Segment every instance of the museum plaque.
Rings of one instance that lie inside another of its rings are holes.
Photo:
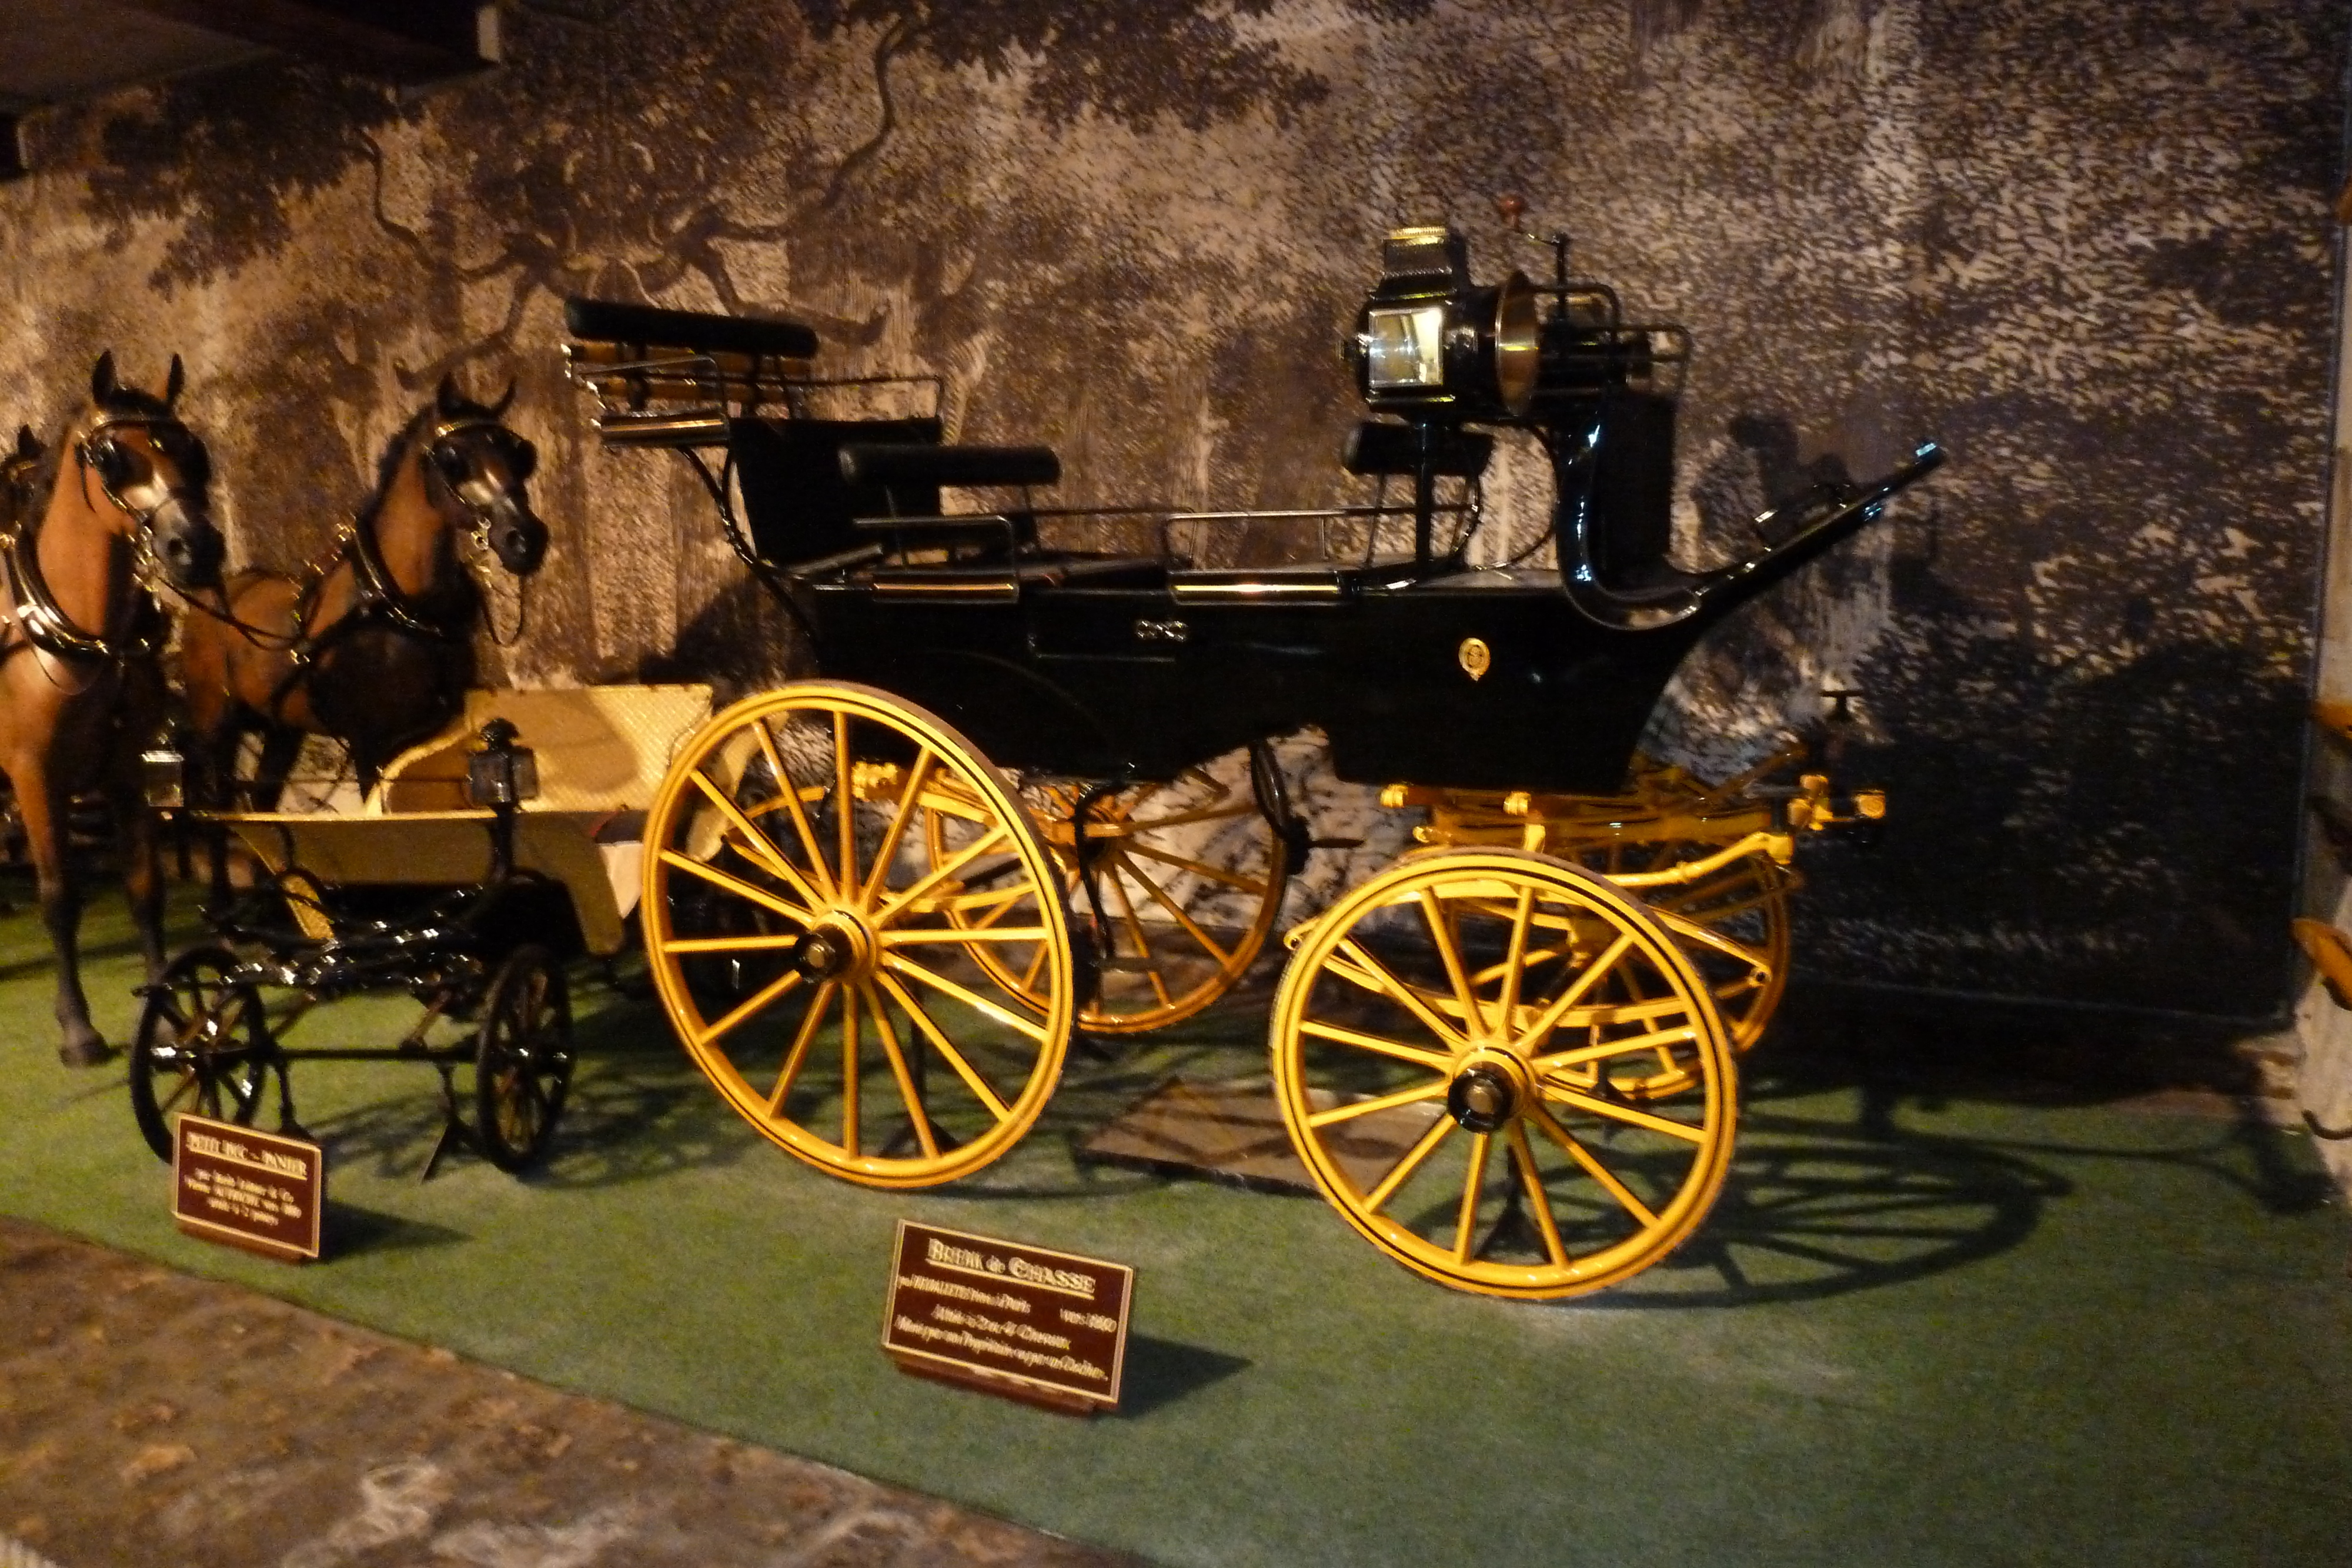
[[[1134,1270],[1128,1266],[903,1221],[898,1224],[885,1322],[884,1347],[904,1370],[1075,1413],[1117,1407]]]
[[[289,1261],[319,1258],[325,1176],[323,1152],[318,1144],[184,1113],[174,1123],[173,1211],[181,1229]]]

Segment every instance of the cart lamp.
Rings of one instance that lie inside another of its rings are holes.
[[[152,809],[168,810],[182,809],[185,803],[185,763],[184,755],[167,741],[161,741],[141,754],[141,768],[143,794],[147,805]]]
[[[1478,287],[1471,281],[1463,235],[1445,227],[1423,226],[1393,230],[1382,245],[1382,277],[1365,304],[1348,348],[1361,393],[1371,407],[1424,420],[1469,421],[1516,417],[1526,411],[1537,389],[1540,351],[1537,294],[1524,274],[1515,272],[1498,286]]]
[[[481,729],[482,747],[467,756],[467,797],[477,808],[511,808],[536,798],[540,792],[535,752],[514,743],[519,730],[509,719],[494,718]]]

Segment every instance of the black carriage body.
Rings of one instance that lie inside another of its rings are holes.
[[[1685,654],[1709,629],[1759,592],[1878,516],[1887,499],[1942,461],[1930,443],[1905,467],[1868,486],[1826,485],[1754,520],[1759,536],[1782,541],[1726,569],[1690,574],[1670,560],[1677,389],[1689,336],[1678,326],[1628,326],[1606,286],[1569,280],[1565,238],[1556,239],[1555,283],[1473,287],[1458,235],[1400,230],[1349,351],[1369,405],[1400,422],[1361,424],[1345,449],[1349,472],[1403,481],[1412,502],[1369,519],[1410,522],[1415,552],[1405,559],[1210,570],[1170,541],[1172,524],[1366,513],[1161,515],[1159,554],[1111,557],[1045,546],[1028,488],[1055,482],[1060,465],[1047,449],[941,447],[939,419],[811,420],[796,401],[822,382],[769,378],[758,356],[807,353],[801,328],[573,302],[573,329],[623,340],[616,353],[574,346],[574,374],[597,390],[608,442],[683,448],[695,457],[748,560],[790,601],[811,636],[820,675],[866,684],[933,709],[1003,766],[1070,777],[1160,779],[1266,737],[1320,727],[1341,779],[1457,789],[1606,794],[1624,789],[1640,735]],[[1527,431],[1549,455],[1558,496],[1550,535],[1561,570],[1468,570],[1434,525],[1468,517],[1494,441],[1472,426]],[[1022,505],[1000,515],[939,517],[941,487],[1018,489]],[[644,392],[683,379],[707,402],[682,413],[645,407]],[[729,484],[695,450],[724,445],[746,515],[734,526]],[[690,359],[641,362],[646,340],[677,343]],[[1454,507],[1439,505],[1440,482],[1462,487]]]
[[[940,713],[1002,766],[1076,776],[1161,779],[1256,740],[1317,725],[1328,734],[1335,772],[1352,781],[1591,793],[1617,791],[1649,714],[1703,627],[1695,620],[1638,634],[1603,629],[1580,614],[1549,572],[1461,572],[1421,579],[1371,568],[1262,574],[1257,594],[1231,580],[1192,585],[1154,562],[1100,563],[1130,581],[1034,582],[995,600],[900,590],[855,570],[798,580],[794,594],[816,633],[820,674],[882,687]]]

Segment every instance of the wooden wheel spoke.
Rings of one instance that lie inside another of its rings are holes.
[[[1546,1098],[1553,1103],[1570,1105],[1593,1115],[1643,1128],[1696,1145],[1706,1143],[1708,1134],[1706,1127],[1680,1122],[1635,1106],[1618,1103],[1559,1085],[1556,1081],[1547,1081],[1543,1086]]]
[[[1208,936],[1163,889],[1148,878],[1138,878],[1144,889],[1198,945],[1214,957],[1221,966],[1231,964],[1231,955]]]
[[[659,856],[663,863],[686,872],[761,907],[806,925],[814,924],[815,916],[810,909],[793,904],[774,894],[707,863],[673,850],[664,849]]]
[[[1009,890],[968,892],[925,901],[930,909],[958,916],[976,908],[988,911],[986,917],[972,922],[971,928],[986,928],[1024,900],[1033,897],[1032,889],[1025,883]]]
[[[1529,923],[1536,890],[1531,883],[1521,888],[1513,913],[1497,1014],[1501,1025],[1507,1032],[1516,1016],[1523,977]]]
[[[1467,1027],[1472,1036],[1483,1036],[1486,1031],[1486,1017],[1468,979],[1449,915],[1442,908],[1432,888],[1418,889],[1417,901],[1429,931],[1431,941],[1440,954]]]
[[[1374,1189],[1363,1197],[1364,1208],[1368,1214],[1377,1214],[1413,1175],[1458,1124],[1450,1118],[1441,1116],[1391,1167]]]
[[[877,984],[898,1004],[923,1036],[999,1124],[1003,1123],[1012,1113],[1008,1104],[943,1034],[907,989],[887,973],[876,976]]]
[[[888,903],[875,910],[872,917],[877,925],[888,925],[899,913],[940,886],[955,878],[958,873],[1009,838],[1007,828],[1002,821],[992,823],[985,833],[890,899]]]
[[[807,817],[798,789],[787,771],[778,747],[764,718],[754,718],[751,725],[776,780],[780,797],[812,865],[813,872],[824,893],[830,896],[836,887]]]
[[[1307,1115],[1306,1125],[1318,1128],[1442,1097],[1447,1092],[1451,1080],[1441,1076],[1431,1082],[1333,1106]]]
[[[886,948],[929,944],[950,944],[964,945],[1044,941],[1051,935],[1044,926],[999,927],[992,926],[896,927],[877,934],[878,944]]]
[[[1570,949],[1560,946],[1530,947],[1522,956],[1520,967],[1525,971],[1568,957]],[[1497,963],[1476,971],[1471,976],[1474,988],[1482,988],[1500,978],[1506,971],[1507,964]]]
[[[1138,955],[1144,964],[1152,988],[1161,1007],[1173,1007],[1173,1000],[1155,952],[1116,866],[1109,881],[1122,921],[1137,946]]]
[[[695,784],[742,837],[742,846],[752,860],[790,885],[811,909],[818,906],[824,902],[799,870],[792,866],[777,846],[743,812],[741,809],[720,789],[698,768],[690,776]]]
[[[1019,1015],[898,953],[887,954],[883,961],[889,969],[915,979],[1042,1044],[1046,1039],[1046,1030],[1037,1022]]]
[[[201,1077],[193,1065],[182,1067],[179,1080],[168,1096],[159,1106],[159,1112],[166,1114],[179,1106],[191,1092],[200,1090]]]
[[[1539,1077],[1583,1063],[1690,1043],[1697,1038],[1695,1026],[1685,1024],[1677,1028],[1615,1039],[1534,1058],[1532,1064]]]
[[[772,1118],[779,1115],[793,1085],[797,1078],[817,1031],[824,1020],[838,982],[828,979],[822,982],[814,995],[781,1067],[778,1077],[767,1102],[767,1113]]]
[[[1612,1172],[1573,1134],[1538,1105],[1529,1108],[1529,1118],[1645,1229],[1656,1227],[1658,1217]]]
[[[938,760],[935,753],[924,747],[910,771],[899,797],[898,807],[878,849],[871,873],[859,890],[858,904],[868,908],[884,884],[906,831],[913,817],[924,786]]]
[[[1262,896],[1271,884],[1265,879],[1255,879],[1192,859],[1130,840],[1121,847],[1129,856],[1139,855],[1180,869],[1200,877],[1249,894]],[[1141,873],[1135,874],[1141,880]]]
[[[1507,1140],[1509,1154],[1545,1246],[1547,1258],[1553,1267],[1565,1267],[1568,1261],[1566,1249],[1559,1231],[1547,1190],[1542,1182],[1521,1120],[1514,1120],[1508,1124]]]
[[[691,1042],[697,1049],[707,1048],[748,1019],[788,995],[806,979],[802,970],[789,971],[693,1035]]]
[[[1464,1190],[1457,1216],[1454,1256],[1457,1264],[1469,1262],[1475,1232],[1475,1220],[1484,1182],[1486,1163],[1492,1140],[1490,1133],[1475,1134],[1468,1160]]]
[[[840,991],[843,1018],[841,1039],[843,1056],[843,1134],[840,1146],[845,1155],[855,1158],[860,1152],[860,1071],[857,1018],[858,989],[844,986]]]
[[[1347,959],[1352,970],[1344,970],[1335,964],[1333,971],[1402,1005],[1438,1039],[1456,1051],[1467,1046],[1467,1037],[1432,1008],[1417,989],[1410,986],[1351,937],[1339,943],[1337,952]]]
[[[836,888],[845,894],[859,884],[856,846],[856,812],[855,762],[851,741],[852,719],[847,710],[836,708],[832,713],[833,743],[832,747],[833,775],[831,792],[835,809]],[[845,1008],[854,1006],[854,999],[845,992]]]
[[[1136,831],[1154,831],[1238,817],[1255,810],[1254,806],[1244,802],[1219,802],[1205,806],[1187,809],[1167,816],[1145,820],[1128,818],[1128,826]]]
[[[761,934],[713,937],[672,938],[666,945],[667,951],[688,955],[772,950],[796,946],[803,940],[804,933]]]
[[[1412,1045],[1343,1026],[1306,1019],[1297,1025],[1300,1033],[1425,1067],[1441,1073],[1450,1071],[1453,1058],[1449,1053]]]
[[[1528,1042],[1546,1039],[1603,977],[1612,969],[1633,943],[1631,933],[1621,933],[1612,944],[1593,960],[1559,996],[1551,1000],[1517,1039]]]
[[[886,1009],[875,988],[868,984],[861,987],[887,1062],[908,1112],[923,1158],[938,1159],[940,1152],[934,1131]]]

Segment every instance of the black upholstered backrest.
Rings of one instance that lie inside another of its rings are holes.
[[[902,420],[835,421],[795,419],[741,420],[735,422],[732,450],[753,547],[761,559],[782,565],[814,560],[866,543],[851,527],[853,517],[888,515],[894,499],[900,512],[935,513],[940,508],[937,486],[918,496],[902,485],[887,493],[879,484],[851,484],[842,476],[840,448],[850,443],[940,443],[943,433],[940,419]]]

